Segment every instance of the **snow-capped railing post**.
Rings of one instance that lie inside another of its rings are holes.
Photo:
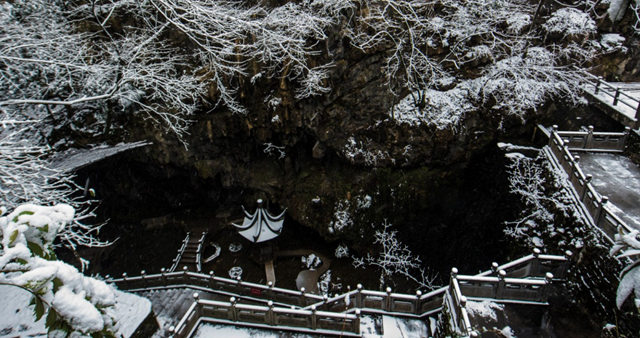
[[[613,106],[616,106],[619,100],[620,90],[619,86],[618,88],[617,86],[613,99]]]
[[[626,145],[630,135],[631,129],[630,127],[626,126],[623,133],[624,135],[623,137],[619,139],[619,149],[623,151],[624,151]],[[638,116],[638,112],[636,112],[636,120]],[[639,106],[640,108],[640,103]]]
[[[238,318],[237,313],[237,309],[236,307],[237,301],[236,297],[230,297],[230,307],[231,311],[229,313],[231,317],[230,319],[235,322]]]
[[[580,201],[584,202],[584,198],[588,190],[588,186],[591,182],[593,178],[593,176],[589,174],[587,176],[586,174],[584,181],[584,185],[581,190],[580,193]]]
[[[305,293],[306,289],[303,287],[300,288],[299,299],[299,303],[302,307],[306,306]]]
[[[491,275],[496,275],[498,271],[499,264],[496,262],[492,262],[491,267]]]
[[[125,272],[122,273],[122,279],[124,283],[125,281],[125,285],[127,281],[127,273]]]
[[[602,79],[598,78],[597,77],[594,90],[594,94],[598,94],[600,85],[601,84],[601,80]]]
[[[551,147],[553,147],[554,139],[555,139],[555,135],[558,129],[558,125],[552,125],[550,128],[549,141],[548,145]]]
[[[162,285],[165,286],[167,285],[166,276],[166,270],[165,268],[161,268],[161,275]]]
[[[311,325],[311,329],[316,330],[317,328],[317,322],[316,307],[317,306],[313,305],[311,307],[311,319],[310,317]]]
[[[195,313],[195,318],[197,319],[201,317],[202,317],[201,308],[199,302],[200,299],[199,294],[198,292],[194,292],[192,296],[193,296],[194,301],[196,304],[195,308],[193,309]]]
[[[569,269],[572,263],[572,259],[573,255],[572,251],[566,249],[564,257],[567,259],[561,264],[560,271],[560,273],[555,277],[565,279],[568,274]]]
[[[143,288],[145,288],[147,287],[146,272],[145,270],[141,270],[140,275],[141,275],[141,279]]]
[[[358,333],[360,332],[361,311],[361,310],[362,309],[358,308],[355,311],[356,318],[353,322],[353,324],[352,331]]]
[[[267,284],[268,289],[267,292],[267,297],[271,299],[273,299],[273,290],[274,284],[273,286],[273,281],[268,281]]]
[[[534,259],[532,260],[530,264],[529,275],[533,275],[537,274],[540,268],[540,262],[539,255],[541,254],[541,250],[538,248],[534,248],[533,251],[533,255]]]
[[[542,302],[546,301],[551,290],[551,286],[554,276],[552,273],[548,272],[545,275],[545,285],[542,289],[541,287],[541,292],[538,300]]]
[[[391,287],[387,287],[385,291],[386,291],[386,294],[384,304],[384,310],[387,311],[391,311],[391,302],[392,304],[391,294],[392,290]]]
[[[360,308],[364,307],[363,306],[362,297],[363,285],[360,283],[358,283],[356,287],[357,292],[356,294],[355,303],[355,307]]]
[[[419,290],[417,290],[416,293],[416,298],[414,302],[414,313],[416,314],[420,314],[421,312],[421,300],[422,292]]]
[[[274,304],[272,300],[269,300],[267,304],[268,305],[268,309],[266,315],[266,322],[267,324],[272,326],[275,325],[274,311],[273,310]]]
[[[601,196],[600,201],[595,219],[594,220],[596,224],[596,225],[600,226],[601,220],[605,212],[604,208],[605,206],[608,202],[609,198],[606,196]]]
[[[498,299],[502,299],[504,291],[506,282],[505,284],[506,271],[504,270],[500,270],[498,274],[498,282],[495,287],[494,296],[494,298]]]
[[[209,288],[212,288],[213,290],[215,283],[215,274],[213,270],[210,270],[209,273]]]
[[[585,139],[584,146],[583,148],[591,149],[593,147],[594,131],[594,127],[593,125],[589,125],[587,135]]]

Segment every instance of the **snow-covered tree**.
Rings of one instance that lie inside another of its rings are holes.
[[[402,277],[412,281],[420,287],[430,290],[435,288],[434,282],[435,276],[429,275],[422,265],[421,259],[413,254],[408,247],[397,239],[397,231],[389,229],[393,226],[385,221],[381,230],[376,230],[373,244],[380,247],[378,253],[374,255],[368,254],[364,257],[353,257],[353,264],[355,268],[364,267],[374,267],[380,269],[380,288],[391,281],[390,278],[396,276]]]
[[[32,294],[31,304],[36,321],[46,315],[46,326],[51,334],[82,336],[98,334],[103,335],[114,335],[114,322],[112,308],[115,302],[115,294],[113,288],[101,281],[82,275],[76,268],[57,260],[53,248],[53,241],[70,223],[74,217],[74,210],[70,205],[58,204],[52,207],[24,204],[7,214],[3,211],[0,218],[0,284],[12,286],[26,290]]]

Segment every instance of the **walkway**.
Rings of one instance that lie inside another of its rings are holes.
[[[592,184],[600,194],[609,198],[608,208],[630,226],[636,229],[640,229],[640,167],[624,156],[615,154],[593,153],[582,153],[580,156],[580,164],[585,174],[593,175]]]
[[[584,88],[588,98],[599,108],[605,113],[622,124],[636,130],[640,127],[640,83],[606,82],[599,78],[593,76]]]

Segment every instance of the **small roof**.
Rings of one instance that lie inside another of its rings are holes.
[[[283,227],[284,216],[286,209],[279,215],[273,216],[266,211],[263,207],[263,201],[259,198],[257,201],[257,210],[252,214],[247,212],[243,205],[242,207],[245,217],[242,225],[231,223],[238,229],[238,233],[252,242],[257,243],[270,240],[280,235]]]

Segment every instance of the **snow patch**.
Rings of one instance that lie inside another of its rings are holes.
[[[503,305],[499,304],[489,301],[485,300],[480,302],[474,301],[468,301],[466,305],[466,309],[472,314],[483,318],[489,318],[494,321],[497,321],[497,316],[496,311],[503,311],[504,307]]]

